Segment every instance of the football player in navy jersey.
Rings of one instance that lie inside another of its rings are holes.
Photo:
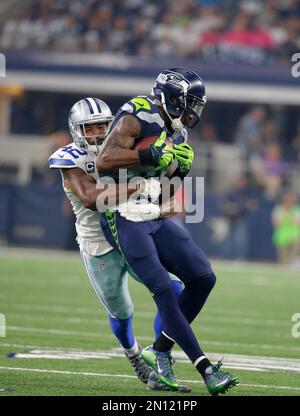
[[[195,244],[186,231],[167,219],[159,219],[141,222],[129,220],[120,215],[118,208],[101,214],[101,223],[104,234],[111,245],[118,249],[128,266],[148,288],[156,304],[165,330],[157,338],[154,343],[143,350],[141,356],[153,370],[147,386],[154,389],[161,387],[167,390],[179,390],[179,384],[173,373],[171,350],[175,342],[182,348],[203,378],[210,394],[224,393],[228,388],[238,383],[238,377],[220,370],[221,364],[213,365],[203,352],[191,328],[190,324],[200,312],[208,296],[215,284],[216,277],[204,252]],[[129,168],[129,177],[140,174],[157,177],[165,175],[183,180],[190,170],[194,156],[193,150],[186,142],[187,137],[185,127],[192,128],[198,123],[206,103],[205,89],[202,79],[193,71],[182,68],[171,68],[160,73],[155,82],[151,95],[135,97],[124,104],[116,114],[111,130],[97,159],[97,169],[104,175],[116,176],[118,168]],[[179,275],[185,286],[178,298],[172,293],[169,272]],[[132,149],[140,139],[150,136],[158,137],[157,141],[148,148],[140,150]],[[176,136],[175,144],[171,147],[166,139]]]

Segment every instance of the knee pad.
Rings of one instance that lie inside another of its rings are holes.
[[[172,290],[178,298],[179,294],[180,295],[184,288],[182,282],[178,280],[171,280],[171,284]]]

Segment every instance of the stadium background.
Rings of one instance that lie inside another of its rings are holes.
[[[84,96],[97,96],[107,101],[114,111],[131,96],[149,93],[154,79],[161,70],[173,66],[182,66],[193,69],[202,76],[207,86],[208,103],[199,126],[191,134],[191,142],[196,154],[192,175],[205,176],[205,215],[203,223],[187,225],[193,237],[213,259],[272,261],[266,274],[274,272],[275,287],[279,290],[285,270],[290,287],[288,298],[299,288],[298,277],[300,253],[296,246],[287,269],[274,267],[278,256],[273,240],[274,226],[271,215],[286,193],[292,194],[296,208],[300,194],[300,78],[292,75],[293,55],[300,52],[300,2],[296,0],[245,0],[241,1],[203,0],[172,1],[112,0],[77,0],[2,0],[0,7],[0,51],[6,57],[6,77],[0,78],[0,239],[3,269],[7,274],[5,263],[15,247],[34,248],[29,257],[40,256],[38,249],[76,250],[74,217],[62,191],[60,175],[49,171],[47,159],[54,149],[63,145],[69,140],[67,129],[67,114],[73,103]],[[290,310],[285,303],[282,319],[290,320]],[[36,270],[33,260],[27,274],[34,277]],[[255,267],[247,264],[240,269],[241,280],[245,269]],[[299,355],[295,344],[291,358]],[[228,275],[232,263],[225,263]],[[15,287],[7,281],[7,291]],[[295,341],[288,338],[285,345],[289,345]],[[1,276],[2,283],[5,288],[5,276]],[[253,343],[254,335],[246,341]],[[19,273],[22,280],[21,263]]]
[[[271,211],[286,190],[299,194],[300,125],[299,120],[299,79],[292,76],[292,55],[299,50],[299,1],[258,1],[224,2],[220,1],[148,2],[146,7],[142,1],[90,1],[86,2],[46,1],[2,2],[0,46],[7,59],[7,77],[1,80],[1,130],[0,149],[1,211],[0,234],[3,242],[9,244],[75,249],[72,216],[63,200],[59,177],[47,170],[47,157],[53,148],[68,139],[63,136],[67,129],[67,114],[72,104],[82,96],[96,95],[108,101],[115,112],[128,97],[149,92],[154,78],[161,69],[178,65],[189,67],[200,73],[207,85],[208,104],[201,123],[191,139],[197,154],[193,174],[206,177],[205,222],[191,227],[192,236],[212,255],[227,258],[274,260],[277,254],[272,241]],[[222,209],[224,197],[235,190],[236,213]],[[49,203],[53,214],[49,216]],[[237,241],[232,248],[230,241]]]

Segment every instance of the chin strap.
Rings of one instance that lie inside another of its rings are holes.
[[[183,129],[184,127],[183,122],[182,124],[181,119],[182,115],[181,114],[180,118],[173,119],[171,125],[172,129],[175,131],[179,131]]]
[[[164,110],[171,122],[171,126],[174,131],[176,131],[180,130],[184,128],[184,126],[181,120],[185,110],[183,110],[182,115],[181,113],[180,117],[176,118],[173,119],[168,112],[165,100],[165,96],[163,92],[161,92],[161,102]]]

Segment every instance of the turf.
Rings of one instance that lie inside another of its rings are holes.
[[[119,345],[111,334],[106,316],[87,278],[79,256],[67,253],[62,254],[16,250],[7,250],[0,255],[0,313],[5,314],[7,327],[6,337],[0,338],[0,396],[9,395],[99,395],[122,396],[145,395],[154,396],[165,395],[175,396],[181,393],[152,392],[136,379],[128,362],[118,349]],[[300,338],[292,338],[292,315],[300,312],[299,294],[300,290],[300,273],[287,268],[274,265],[224,262],[212,261],[218,282],[201,315],[192,325],[205,351],[224,358],[224,369],[229,354],[261,357],[278,357],[300,360]],[[299,371],[268,369],[259,371],[237,368],[228,370],[239,375],[241,384],[226,394],[230,395],[300,395]],[[143,347],[150,344],[153,339],[152,317],[156,308],[146,289],[131,279],[130,288],[135,307],[134,330]],[[54,349],[86,351],[117,352],[116,356],[84,359],[8,358],[7,353],[20,353],[31,349]],[[208,395],[207,391],[191,363],[179,362],[174,367],[176,376],[192,386],[192,395]],[[16,390],[13,392],[1,392],[3,388]]]

